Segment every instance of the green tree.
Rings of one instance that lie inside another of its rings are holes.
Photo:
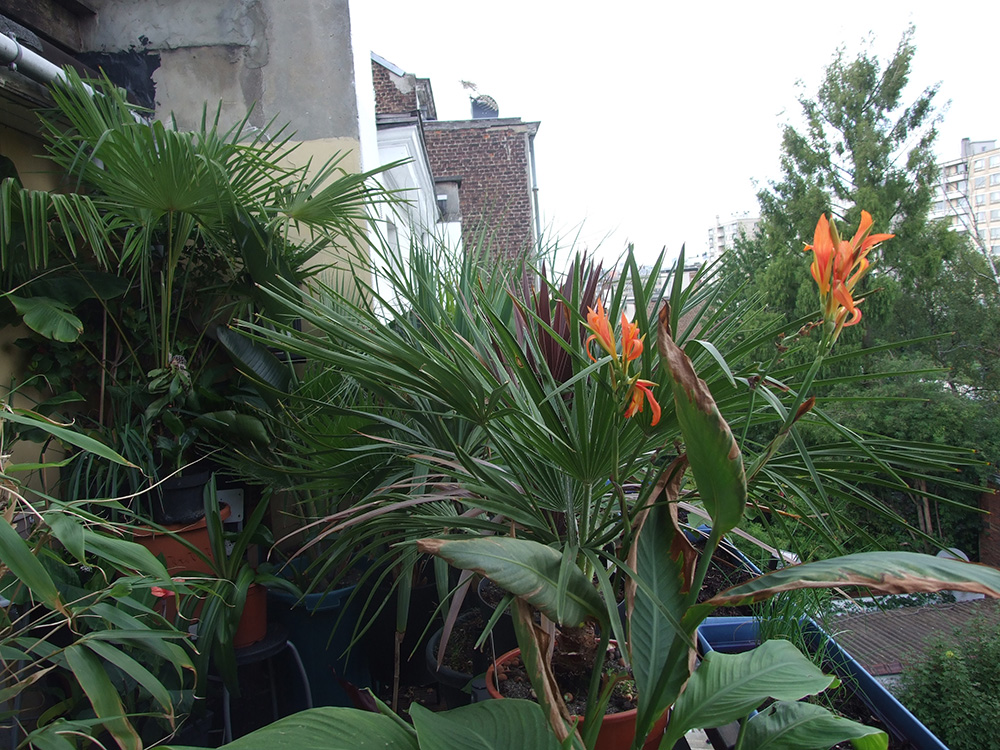
[[[857,227],[862,209],[872,214],[876,231],[896,234],[873,253],[873,267],[855,297],[865,297],[861,322],[844,330],[838,350],[872,349],[871,355],[851,360],[830,374],[856,377],[860,373],[914,372],[918,375],[849,386],[852,394],[870,398],[861,410],[865,429],[897,439],[943,443],[951,441],[991,453],[993,447],[979,439],[1000,429],[992,403],[1000,391],[994,336],[1000,299],[985,258],[961,235],[928,218],[939,173],[933,152],[938,118],[935,107],[938,85],[926,87],[910,101],[906,97],[915,50],[912,26],[903,35],[892,57],[884,64],[869,47],[852,59],[842,47],[836,52],[814,97],[800,96],[803,126],[786,125],[782,141],[779,178],[758,193],[762,221],[756,236],[741,239],[725,262],[733,278],[742,284],[736,299],[765,299],[773,316],[791,323],[817,317],[816,288],[805,270],[812,258],[800,251],[812,238],[818,217],[826,212],[847,233]],[[961,413],[964,430],[933,430],[934,416]],[[898,418],[906,413],[925,417],[909,429]],[[812,354],[808,347],[784,356],[806,359]],[[850,415],[834,408],[837,417],[853,427]],[[927,403],[935,408],[900,408],[902,404]],[[974,506],[976,497],[966,491],[961,499]],[[901,341],[911,341],[886,352],[882,347]],[[763,362],[771,358],[774,350],[758,354]],[[827,396],[847,395],[832,388]]]

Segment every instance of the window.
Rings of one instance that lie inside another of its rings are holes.
[[[990,175],[990,185],[995,186],[1000,185],[1000,172]]]
[[[968,180],[962,180],[957,183],[956,189],[961,192],[964,193],[968,191]]]
[[[974,179],[974,185],[975,189],[985,189],[986,185],[986,176],[981,176]]]
[[[995,209],[990,211],[990,221],[1000,221],[1000,209]]]
[[[1000,191],[995,191],[990,193],[990,203],[1000,203]]]
[[[976,213],[976,219],[977,223],[986,223],[986,211],[981,211]]]
[[[1000,166],[1000,155],[992,155],[989,159],[989,167],[994,168]]]
[[[993,239],[1000,240],[1000,227],[993,227],[990,231],[990,238]]]
[[[973,169],[978,171],[985,168],[985,159],[976,159],[973,164]]]
[[[986,194],[977,194],[975,197],[975,205],[978,207],[986,204]]]

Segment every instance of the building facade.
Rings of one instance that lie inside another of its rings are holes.
[[[964,234],[982,250],[996,256],[1000,256],[1000,149],[996,145],[996,141],[974,141],[962,139],[960,157],[940,163],[940,182],[936,189],[930,219],[947,220],[952,230]]]
[[[372,71],[376,117],[380,143],[385,132],[404,123],[419,125],[435,187],[434,194],[439,210],[439,226],[445,235],[458,236],[465,247],[486,248],[493,257],[517,257],[534,246],[538,236],[537,192],[534,167],[534,139],[539,127],[538,122],[524,122],[519,118],[500,118],[498,108],[492,99],[481,95],[472,100],[472,119],[444,122],[437,118],[430,81],[407,73],[378,55],[372,55]]]
[[[738,217],[734,216],[724,223],[717,215],[715,225],[709,229],[707,234],[708,248],[703,257],[688,259],[695,262],[704,263],[710,263],[718,259],[726,251],[734,248],[736,240],[741,236],[755,237],[760,218],[745,216]]]

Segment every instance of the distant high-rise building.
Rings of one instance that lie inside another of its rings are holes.
[[[1000,256],[1000,153],[995,140],[985,141],[974,141],[963,139],[961,145],[961,155],[957,158],[940,163],[941,176],[930,215],[930,219],[947,219],[952,230],[965,234],[981,248]]]
[[[715,225],[708,230],[708,249],[701,258],[689,258],[689,261],[710,263],[720,257],[725,251],[733,248],[737,239],[742,235],[752,237],[756,234],[758,225],[760,221],[759,217],[745,216],[733,216],[727,221],[723,223],[717,215]]]

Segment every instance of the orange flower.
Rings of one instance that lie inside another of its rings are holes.
[[[642,355],[643,349],[643,337],[639,336],[639,330],[637,324],[629,322],[624,312],[621,314],[622,334],[622,355],[625,362],[633,361]]]
[[[613,357],[617,357],[617,347],[613,331],[603,307],[602,301],[598,300],[597,305],[597,311],[590,307],[587,316],[587,327],[594,333],[586,339],[587,352],[593,362],[597,360],[590,354],[589,345],[592,340],[596,340],[603,349]]]
[[[805,251],[813,251],[814,257],[810,272],[817,283],[824,310],[824,320],[834,323],[836,334],[843,327],[856,324],[861,318],[861,311],[857,306],[862,300],[854,300],[853,293],[856,285],[871,267],[866,255],[879,243],[895,236],[891,234],[870,234],[873,222],[870,214],[863,210],[857,232],[849,242],[841,239],[834,224],[828,221],[824,214],[818,221],[814,235],[814,244],[805,246]]]
[[[644,405],[644,401],[648,401],[652,412],[652,417],[651,426],[655,426],[659,421],[661,414],[661,408],[654,396],[651,389],[657,384],[647,380],[637,379],[632,386],[632,390],[630,396],[630,400],[625,412],[625,417],[630,418],[643,411]]]
[[[158,586],[153,586],[149,589],[152,595],[158,598],[165,598],[163,597],[173,596],[174,592],[168,589]]]

